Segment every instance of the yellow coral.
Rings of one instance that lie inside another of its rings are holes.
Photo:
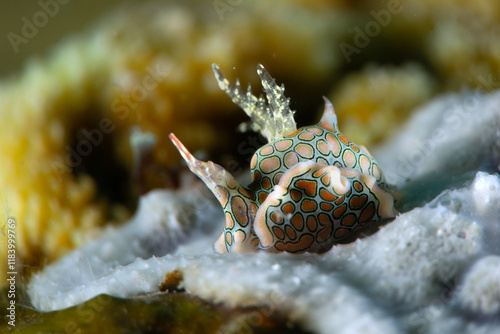
[[[392,16],[390,24],[382,28],[383,35],[390,38],[388,45],[398,45],[397,50],[403,53],[408,49],[414,52],[413,56],[423,58],[433,67],[442,83],[442,88],[457,90],[461,89],[465,86],[476,87],[489,91],[499,88],[500,64],[500,2],[493,0],[446,0],[442,1],[424,0],[420,1],[402,0],[394,0],[383,2],[376,0],[364,0],[359,3],[359,12],[368,14],[370,11],[383,9],[391,1],[400,3],[403,10],[398,14]],[[374,20],[370,15],[369,20]]]
[[[420,67],[413,64],[409,64],[402,67],[382,67],[368,66],[360,72],[349,75],[339,83],[339,88],[335,89],[330,95],[336,109],[339,120],[343,125],[343,132],[354,141],[368,145],[386,137],[387,133],[391,133],[396,129],[415,107],[429,99],[433,92],[433,82],[431,77]]]

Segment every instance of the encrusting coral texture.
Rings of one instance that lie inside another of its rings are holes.
[[[372,235],[344,245],[334,245],[332,249],[322,254],[307,253],[296,254],[260,252],[245,254],[215,254],[210,247],[224,220],[220,208],[203,193],[203,187],[187,189],[180,193],[169,190],[155,191],[143,197],[139,211],[127,225],[75,251],[60,261],[48,266],[31,280],[27,289],[33,305],[40,310],[54,310],[75,305],[103,293],[121,297],[157,292],[168,273],[183,273],[179,287],[206,300],[231,306],[262,306],[272,314],[277,311],[307,330],[317,333],[330,333],[334,329],[340,333],[498,333],[499,291],[497,286],[500,227],[500,178],[496,172],[500,161],[499,139],[494,120],[499,120],[500,92],[484,95],[446,95],[419,109],[406,127],[415,131],[405,131],[378,149],[378,161],[385,170],[389,170],[388,179],[397,182],[401,189],[398,199],[405,209],[395,220]],[[433,137],[434,147],[421,157],[425,161],[415,165],[412,175],[398,174],[398,159],[421,149],[421,141]],[[451,110],[456,115],[474,115],[474,122],[463,122],[457,132],[455,122],[436,122]],[[429,178],[429,174],[454,175],[442,183]],[[113,251],[115,241],[120,245],[135,245],[122,253]],[[470,154],[460,154],[465,150],[478,159],[469,164]],[[440,141],[430,135],[440,129]],[[486,140],[476,140],[480,133]],[[474,97],[475,104],[465,102]],[[155,244],[158,239],[165,238],[161,244]]]

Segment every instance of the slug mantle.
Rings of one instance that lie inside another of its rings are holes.
[[[218,164],[196,160],[173,133],[170,137],[191,170],[206,183],[222,205],[226,218],[224,230],[213,246],[218,253],[233,252],[244,253],[259,250],[274,252],[284,251],[293,253],[312,252],[318,253],[326,251],[335,244],[341,242],[354,232],[382,219],[394,217],[397,213],[392,195],[387,192],[384,174],[375,160],[364,146],[354,144],[339,132],[335,111],[330,101],[324,97],[325,105],[323,116],[318,124],[297,129],[289,105],[289,99],[284,96],[284,86],[279,87],[260,63],[257,68],[268,102],[262,96],[258,98],[253,95],[249,85],[247,92],[243,92],[238,80],[234,86],[222,74],[214,63],[212,67],[220,88],[251,117],[250,128],[260,133],[270,141],[255,153],[251,161],[251,183],[246,187],[239,184],[229,172]]]

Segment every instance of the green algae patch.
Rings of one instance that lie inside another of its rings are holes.
[[[63,310],[44,313],[35,310],[25,302],[19,302],[16,306],[16,327],[9,326],[6,321],[0,323],[0,332],[5,333],[111,333],[208,333],[274,333],[306,333],[299,329],[291,326],[283,316],[266,312],[258,308],[246,308],[230,309],[220,305],[214,305],[185,293],[158,293],[127,299],[122,299],[105,295],[101,295],[81,305]],[[6,290],[2,288],[1,308],[7,307]],[[20,290],[21,300],[25,300],[22,289]]]
[[[15,329],[6,324],[0,327],[0,331],[4,332],[4,329],[14,329],[12,332],[35,333],[137,333],[145,332],[152,333],[195,333],[200,332],[215,333],[225,319],[216,308],[198,299],[182,294],[160,294],[131,299],[122,299],[101,295],[81,305],[64,310],[45,313],[41,313],[29,308],[21,306],[17,308],[17,319]]]

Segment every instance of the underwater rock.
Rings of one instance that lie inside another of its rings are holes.
[[[218,209],[206,189],[195,185],[189,188],[189,195],[180,191],[160,190],[153,191],[141,197],[138,211],[130,221],[118,228],[111,228],[99,238],[72,252],[47,268],[50,275],[35,275],[31,284],[43,286],[52,293],[45,296],[48,300],[34,296],[33,303],[38,309],[45,310],[66,308],[80,303],[82,297],[87,300],[111,289],[114,295],[120,297],[128,296],[126,285],[132,288],[138,284],[136,293],[158,290],[162,278],[161,272],[140,274],[141,278],[134,282],[134,275],[147,268],[147,264],[138,259],[149,259],[154,262],[160,257],[175,251],[179,245],[188,240],[196,245],[195,252],[211,250],[210,244],[195,241],[206,237],[207,233],[215,229],[216,223],[223,219],[223,215]],[[130,282],[115,275],[123,270],[128,272],[131,268],[134,273]],[[54,280],[54,277],[66,277],[66,280]],[[87,294],[79,288],[83,286],[87,287]],[[149,274],[151,278],[150,283],[144,282]],[[153,276],[158,276],[160,281],[156,282]],[[135,265],[139,265],[138,270],[132,269]]]
[[[477,261],[465,276],[462,283],[458,288],[456,300],[463,308],[477,315],[490,316],[500,315],[500,256],[495,256],[491,255],[483,258]]]
[[[211,239],[218,231],[217,224],[211,224],[212,234],[202,238],[198,232],[202,224],[191,224],[192,233],[198,234],[198,238],[175,238],[180,245],[168,255],[136,260],[126,265],[132,258],[95,261],[92,268],[80,258],[71,256],[48,267],[31,281],[28,292],[35,307],[45,311],[63,308],[75,305],[103,293],[119,297],[129,297],[145,293],[158,292],[165,275],[176,270],[182,273],[183,279],[179,285],[189,293],[213,302],[222,302],[231,307],[260,305],[270,310],[282,312],[305,328],[320,333],[329,333],[330,328],[340,328],[342,334],[363,331],[369,333],[397,333],[402,330],[420,328],[421,321],[428,319],[427,312],[431,312],[437,299],[455,321],[467,322],[452,306],[454,302],[448,296],[453,295],[457,280],[466,272],[469,266],[492,252],[484,244],[484,234],[488,224],[497,225],[500,214],[495,221],[482,220],[475,203],[477,185],[486,183],[489,187],[500,182],[499,176],[479,172],[472,186],[445,192],[429,204],[398,216],[394,222],[384,227],[376,234],[347,245],[338,245],[325,254],[270,254],[266,253],[217,255],[210,250]],[[129,240],[122,239],[126,234],[117,233],[116,237],[125,244],[133,242],[135,238],[129,235]],[[479,327],[489,325],[482,323],[480,308],[476,320],[470,320]],[[88,246],[87,254],[101,242],[97,241]],[[467,295],[467,289],[461,289],[460,295]],[[486,291],[479,287],[470,292]],[[93,275],[82,275],[83,270]],[[204,218],[209,217],[205,209]]]
[[[478,90],[457,94],[447,94],[431,101],[417,109],[400,131],[391,137],[377,149],[372,150],[382,168],[389,183],[397,186],[400,190],[402,209],[410,209],[418,205],[424,205],[442,191],[452,187],[462,187],[471,182],[478,170],[496,173],[500,170],[500,112],[498,106],[500,102],[500,92],[485,94]]]
[[[485,94],[479,90],[457,94],[449,94],[436,98],[419,108],[412,116],[405,126],[394,136],[387,139],[386,144],[376,151],[379,160],[383,166],[389,183],[400,185],[409,179],[413,181],[432,175],[458,175],[479,170],[498,172],[500,165],[500,112],[498,105],[500,98],[500,92]]]
[[[79,304],[100,294],[107,294],[124,298],[159,292],[165,279],[176,274],[175,288],[212,302],[234,307],[259,306],[272,312],[283,314],[303,328],[318,333],[330,333],[333,327],[340,333],[395,333],[416,331],[426,333],[471,333],[500,331],[500,325],[495,321],[500,303],[497,286],[500,227],[500,179],[499,174],[475,171],[495,159],[491,139],[495,137],[494,121],[498,111],[493,107],[500,99],[499,93],[479,97],[473,121],[463,123],[461,132],[443,122],[444,139],[426,158],[426,162],[408,185],[415,189],[401,197],[402,204],[426,201],[419,207],[409,209],[373,235],[345,245],[336,245],[325,254],[271,254],[264,252],[245,254],[214,254],[211,245],[224,221],[217,203],[203,192],[201,183],[180,192],[165,190],[150,193],[142,198],[139,211],[129,223],[92,242],[34,275],[27,289],[34,307],[43,311],[57,310]],[[401,139],[380,148],[380,153],[392,149],[395,154],[404,154],[410,143],[417,141],[438,125],[436,121],[450,106],[461,104],[463,96],[444,96],[420,110],[406,128],[420,130],[401,134]],[[438,195],[427,201],[429,184],[421,181],[426,169],[444,175],[449,165],[439,159],[452,156],[461,148],[476,150],[469,153],[484,158],[472,165],[459,165],[449,172],[457,176],[448,188],[437,185]],[[453,145],[453,138],[459,138],[462,145]],[[476,140],[481,132],[488,140]],[[477,127],[469,130],[469,123]]]

